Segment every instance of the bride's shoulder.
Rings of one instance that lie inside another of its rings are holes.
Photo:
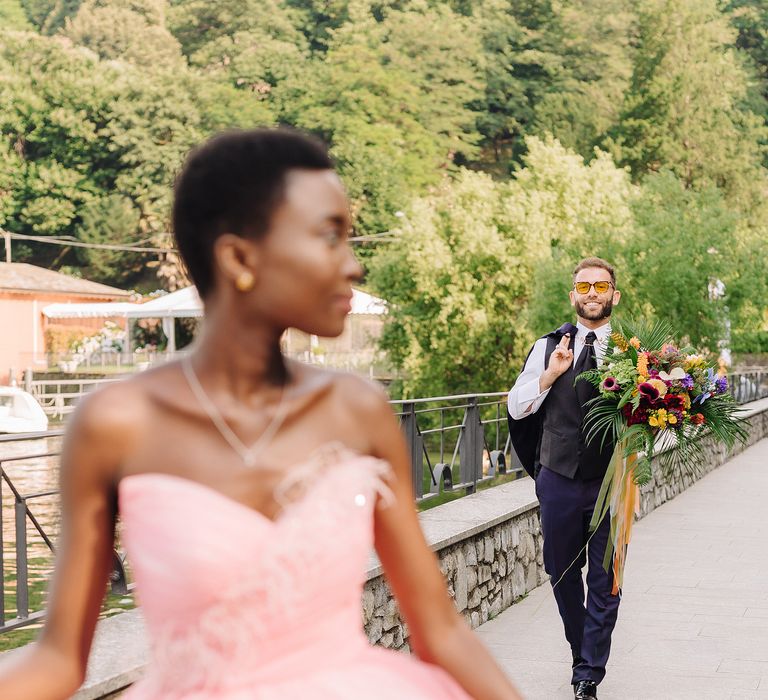
[[[327,394],[340,404],[358,412],[389,410],[388,397],[383,387],[378,383],[356,374],[325,368],[302,364],[300,370],[305,391],[314,391]]]
[[[113,440],[117,443],[134,441],[147,424],[154,393],[163,382],[163,372],[148,372],[107,383],[82,398],[68,425],[68,432],[77,434],[82,437]]]

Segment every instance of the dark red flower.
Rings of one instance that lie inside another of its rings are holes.
[[[646,423],[648,418],[648,414],[647,410],[641,407],[633,410],[633,405],[628,403],[622,409],[623,414],[627,420],[627,424],[630,425]]]
[[[700,425],[704,423],[705,422],[705,418],[702,413],[697,413],[690,416],[690,421],[695,425]]]
[[[677,412],[682,412],[685,408],[685,403],[684,399],[681,395],[672,393],[668,393],[664,396],[663,401],[664,405],[670,410]]]
[[[652,403],[656,402],[659,398],[659,390],[654,386],[648,382],[644,382],[638,385],[638,390],[641,397],[646,399]]]

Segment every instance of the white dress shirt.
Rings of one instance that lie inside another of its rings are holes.
[[[539,380],[545,369],[544,361],[547,342],[547,338],[540,338],[535,343],[523,370],[517,379],[508,396],[508,410],[513,419],[518,420],[537,411],[548,394],[550,389],[540,391]],[[596,340],[594,345],[598,366],[604,356],[611,330],[609,322],[595,329],[589,329],[578,321],[574,349],[574,365],[584,347],[586,335],[590,332],[596,333]]]

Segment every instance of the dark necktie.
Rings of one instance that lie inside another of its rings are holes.
[[[591,331],[586,335],[585,344],[574,366],[574,374],[577,378],[582,372],[597,368],[596,355],[594,345],[596,338],[596,334]],[[595,395],[593,385],[583,380],[576,381],[575,388],[579,401],[582,406],[591,398]]]

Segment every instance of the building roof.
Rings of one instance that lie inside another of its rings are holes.
[[[203,305],[193,285],[155,298],[143,303],[116,302],[112,303],[59,303],[48,305],[41,310],[47,318],[120,317],[137,318],[168,318],[199,317],[203,315]],[[359,290],[354,289],[351,314],[382,315],[387,313],[386,302]]]
[[[0,290],[27,293],[37,292],[99,297],[103,298],[130,297],[131,292],[87,280],[81,279],[29,264],[23,263],[0,263]]]

